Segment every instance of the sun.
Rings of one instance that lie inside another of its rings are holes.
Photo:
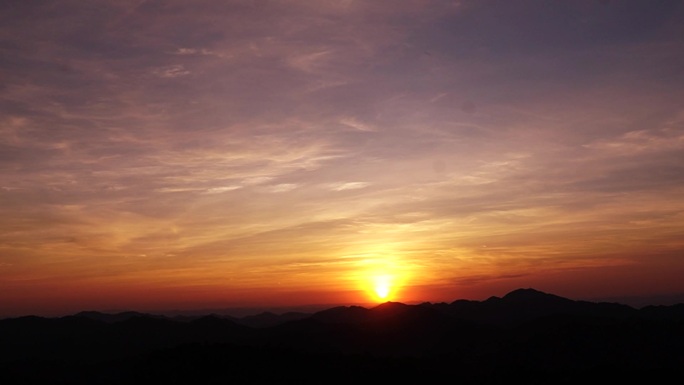
[[[360,295],[362,295],[367,303],[383,303],[389,301],[399,301],[405,298],[409,286],[407,285],[414,273],[411,269],[413,266],[404,264],[399,256],[401,254],[387,256],[384,252],[381,256],[371,255],[359,262],[358,269],[350,270],[350,278],[354,281],[355,291]]]
[[[387,275],[382,275],[374,277],[374,291],[377,297],[381,300],[386,300],[389,298],[391,291],[391,277]]]

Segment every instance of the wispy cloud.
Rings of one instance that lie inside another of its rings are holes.
[[[278,184],[270,187],[269,189],[271,192],[278,193],[288,192],[298,188],[298,185],[293,183],[285,183],[281,184]]]
[[[164,67],[157,68],[153,70],[154,74],[160,77],[167,78],[174,78],[189,75],[191,72],[182,65],[176,64],[177,65],[172,65]]]
[[[216,53],[208,49],[202,48],[186,48],[182,47],[180,48],[179,48],[175,51],[173,51],[174,54],[179,55],[215,55]]]
[[[341,182],[343,183],[339,183],[330,185],[330,189],[334,191],[338,191],[353,190],[362,189],[367,187],[371,184],[367,182]]]
[[[598,150],[606,154],[617,155],[634,155],[652,152],[663,152],[684,149],[684,125],[677,127],[670,127],[658,129],[650,129],[630,131],[621,135],[613,140],[600,140],[586,145],[587,148]]]

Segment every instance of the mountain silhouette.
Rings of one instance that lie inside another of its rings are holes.
[[[163,318],[165,317],[150,314],[131,311],[112,314],[95,311],[83,311],[73,315],[76,317],[88,318],[91,319],[101,321],[108,323],[113,323],[118,322],[125,321],[132,318],[139,317]]]
[[[303,319],[311,316],[311,314],[299,312],[288,312],[281,314],[275,314],[271,312],[263,312],[256,315],[241,317],[243,318],[235,318],[234,321],[239,324],[257,328],[261,328],[272,327],[286,322]]]
[[[502,297],[491,297],[484,301],[457,300],[449,304],[423,304],[423,306],[434,307],[440,311],[453,317],[480,322],[503,326],[512,326],[541,317],[563,314],[564,315],[591,316],[624,318],[637,315],[638,311],[630,306],[614,303],[598,303],[583,301],[576,301],[528,288],[515,290]]]
[[[368,317],[369,309],[358,306],[340,306],[314,313],[311,317],[314,320],[326,323],[343,323],[358,324],[366,321]]]
[[[193,382],[214,383],[347,383],[358,380],[434,382],[445,376],[458,376],[459,382],[496,383],[514,380],[536,383],[585,381],[589,379],[654,381],[669,376],[684,377],[684,304],[669,306],[649,306],[639,309],[616,303],[577,301],[527,288],[515,290],[501,297],[492,297],[482,301],[459,300],[449,303],[426,303],[411,305],[395,302],[385,302],[374,307],[340,306],[310,314],[299,313],[283,314],[263,313],[241,319],[214,314],[204,316],[175,318],[135,312],[115,313],[83,312],[61,318],[23,317],[0,320],[0,382],[4,384],[57,383],[89,384],[94,383]]]

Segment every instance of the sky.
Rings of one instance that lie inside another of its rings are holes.
[[[182,0],[5,0],[0,3],[0,316],[64,314],[82,310],[146,310],[322,304],[479,300],[523,286],[577,299],[671,298],[684,291],[684,4],[679,1],[540,1]]]

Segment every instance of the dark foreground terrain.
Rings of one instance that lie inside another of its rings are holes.
[[[684,305],[635,308],[618,304],[575,301],[529,289],[518,289],[501,298],[493,297],[485,301],[456,301],[452,303],[409,305],[388,302],[371,309],[359,307],[337,307],[313,314],[290,313],[281,315],[265,314],[239,319],[215,316],[172,318],[136,313],[107,314],[90,312],[59,318],[24,317],[0,320],[0,384],[189,384],[268,384],[287,383],[342,384],[373,381],[407,383],[497,384],[523,380],[529,383],[572,383],[589,380],[671,381],[684,379]]]

